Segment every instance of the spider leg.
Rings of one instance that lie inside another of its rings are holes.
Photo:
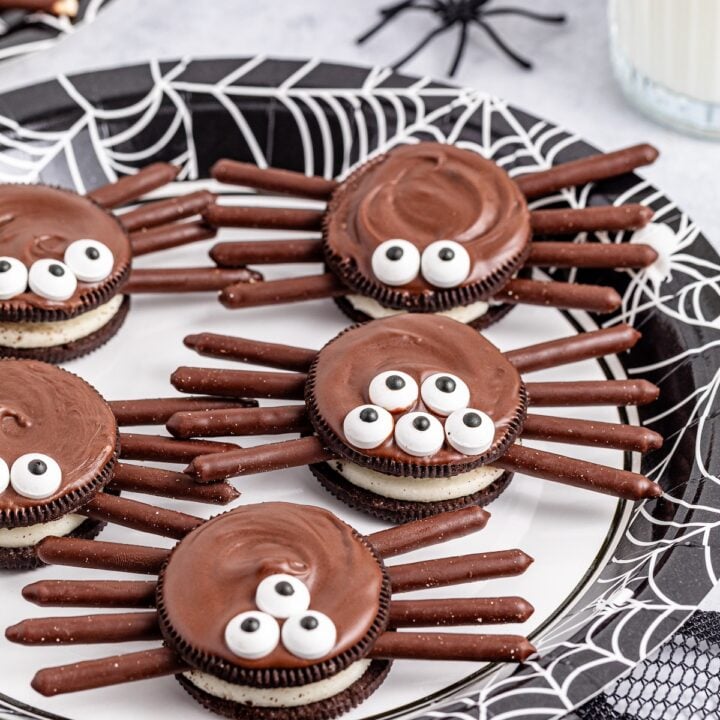
[[[155,435],[128,433],[120,433],[120,458],[127,460],[135,460],[171,463],[186,463],[199,455],[236,449],[237,445],[233,444],[208,441],[188,440],[178,440],[174,438]]]
[[[225,505],[237,499],[241,495],[237,490],[227,483],[217,483],[210,485],[201,485],[185,474],[161,469],[118,463],[116,466],[113,478],[109,486],[111,490],[132,492],[210,504]]]
[[[568,309],[577,309],[600,313],[607,313],[615,311],[621,305],[622,299],[615,289],[610,287],[562,282],[533,280],[521,278],[510,279],[493,297],[494,300],[512,304],[525,304]]]
[[[6,638],[14,643],[25,645],[54,645],[117,643],[158,640],[162,639],[158,622],[158,616],[156,611],[144,612],[117,613],[107,614],[95,614],[82,616],[55,618],[51,617],[26,620],[9,627],[6,631]]]
[[[126,176],[98,188],[87,193],[87,197],[93,200],[106,209],[112,209],[136,200],[149,192],[165,185],[174,180],[182,169],[178,166],[167,163],[155,163],[145,167],[133,175]]]
[[[460,28],[459,39],[455,55],[448,74],[450,77],[454,77],[465,51],[467,42],[468,30],[468,21],[461,21]]]
[[[225,227],[288,230],[321,230],[325,213],[319,210],[252,207],[236,207],[221,205],[214,203],[203,212],[204,219],[211,225],[218,228]]]
[[[516,623],[525,622],[534,612],[533,606],[521,597],[495,597],[493,598],[453,598],[437,599],[393,600],[390,604],[389,626],[394,628],[413,627],[453,626],[485,624]]]
[[[647,267],[657,260],[658,254],[651,246],[637,243],[616,243],[612,244],[557,242],[541,241],[531,243],[530,254],[523,265],[533,267],[583,268],[605,268],[610,269]]]
[[[541,22],[556,24],[564,24],[567,20],[566,14],[551,14],[539,13],[525,8],[517,7],[500,7],[482,11],[482,16],[486,17],[508,15],[514,15]]]
[[[247,265],[279,264],[288,263],[296,264],[324,262],[323,239],[288,239],[284,240],[243,241],[222,242],[215,244],[210,251],[210,258],[220,267],[243,267]]]
[[[314,350],[281,344],[210,333],[202,333],[184,337],[185,346],[195,351],[201,356],[233,360],[277,369],[301,372],[307,372],[319,353]]]
[[[109,657],[45,669],[38,672],[32,680],[32,688],[44,696],[49,696],[105,687],[113,685],[177,674],[189,670],[188,666],[171,650],[164,647],[156,649]]]
[[[508,471],[524,473],[528,475],[633,501],[658,497],[663,493],[661,487],[643,475],[598,464],[517,445],[512,445],[493,465]]]
[[[253,400],[231,399],[220,400],[213,397],[181,397],[149,399],[109,401],[109,405],[119,426],[163,425],[176,412],[195,410],[210,410],[237,407],[246,407],[257,406],[257,402]]]
[[[389,23],[397,16],[407,9],[419,8],[415,0],[406,0],[380,9],[381,19],[367,31],[356,39],[356,44],[363,44]]]
[[[45,580],[26,585],[21,592],[25,600],[40,606],[65,607],[150,608],[155,606],[157,583],[150,581],[102,581]]]
[[[325,447],[316,436],[308,436],[303,438],[241,449],[233,452],[202,456],[195,458],[185,471],[200,483],[212,483],[232,477],[316,464],[333,459],[337,456]]]
[[[259,408],[247,408],[210,412],[203,411],[179,413],[171,417],[167,424],[167,429],[176,438],[192,438],[236,436],[268,435],[310,432],[312,428],[304,405],[298,405],[263,407]],[[202,453],[197,453],[188,458],[188,462]],[[219,450],[208,449],[205,454],[210,454]],[[232,451],[237,448],[227,448]]]
[[[277,280],[265,281],[261,283],[248,284],[242,283],[227,286],[220,291],[219,300],[224,306],[231,309],[264,306],[345,296],[350,292],[332,272],[321,275],[307,276]]]
[[[558,407],[606,405],[615,407],[647,404],[657,399],[659,395],[659,388],[646,380],[604,380],[600,381],[581,381],[525,383],[528,394],[529,404],[535,407]]]
[[[209,267],[190,268],[133,269],[127,283],[123,288],[123,293],[128,294],[148,293],[152,294],[163,293],[185,293],[219,291],[229,286],[237,287],[237,284],[252,283],[262,280],[262,276],[258,273],[244,268],[228,269]]]
[[[171,223],[137,231],[130,234],[133,258],[160,251],[214,238],[217,234],[217,230],[203,221],[196,221],[192,222]]]
[[[617,231],[643,228],[652,219],[653,210],[647,206],[636,204],[627,205],[541,210],[534,210],[530,212],[532,229],[537,234],[575,234],[580,232],[605,231]]]
[[[215,195],[208,191],[203,190],[160,201],[146,203],[140,207],[124,213],[118,218],[128,232],[134,232],[140,230],[145,230],[200,214],[209,205],[215,201]]]
[[[387,631],[379,636],[369,653],[369,658],[396,659],[403,659],[488,662],[524,662],[527,658],[536,653],[535,647],[523,636],[494,634],[490,635],[450,633],[424,633]]]
[[[201,388],[200,392],[213,396],[228,397],[248,396],[262,398],[300,400],[304,398],[307,375],[303,373],[268,372],[249,370],[234,370],[215,368],[189,367],[180,367],[171,375],[171,381],[174,387],[181,392],[194,393]]]
[[[529,70],[533,67],[532,63],[515,52],[499,35],[490,25],[482,20],[480,16],[472,19],[479,27],[483,29],[496,46],[515,62],[524,69]]]

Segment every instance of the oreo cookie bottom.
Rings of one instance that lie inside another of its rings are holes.
[[[20,548],[0,548],[0,570],[31,570],[46,566],[38,557],[35,546]],[[103,530],[107,522],[87,519],[71,533],[64,537],[92,540]]]
[[[326,463],[309,466],[312,473],[324,488],[347,506],[386,521],[394,523],[402,523],[427,517],[444,512],[459,509],[473,505],[484,506],[497,499],[508,486],[515,474],[506,470],[499,478],[483,489],[471,495],[437,502],[422,502],[398,500],[373,493],[351,483]]]
[[[119,309],[109,322],[93,333],[78,340],[61,345],[42,348],[33,348],[19,349],[0,345],[0,358],[32,359],[47,362],[53,364],[60,364],[86,355],[101,347],[113,337],[120,329],[124,323],[130,308],[130,297],[126,295]]]
[[[499,321],[503,318],[516,306],[511,304],[500,304],[498,305],[492,305],[485,314],[466,324],[475,329],[480,330],[486,329]],[[334,302],[343,313],[352,320],[357,323],[364,323],[376,319],[371,316],[354,307],[346,297],[341,296],[334,298]]]
[[[176,678],[180,684],[190,695],[207,709],[220,715],[237,720],[331,720],[349,711],[361,703],[376,691],[386,678],[392,663],[384,660],[374,660],[361,678],[345,690],[330,698],[305,705],[290,707],[263,707],[255,705],[247,705],[216,697],[200,689],[182,675],[177,675]]]

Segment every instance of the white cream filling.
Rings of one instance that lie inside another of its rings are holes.
[[[390,317],[406,314],[406,310],[397,310],[384,307],[374,299],[359,295],[347,295],[345,297],[352,307],[374,319]],[[466,306],[459,306],[435,314],[448,317],[467,324],[485,315],[490,308],[490,304],[481,300]]]
[[[371,660],[361,660],[354,663],[344,670],[324,680],[297,687],[275,688],[260,688],[233,684],[206,673],[194,671],[184,673],[184,677],[201,690],[215,697],[240,704],[268,708],[283,708],[303,706],[329,699],[339,694],[361,679],[371,664]]]
[[[81,515],[69,514],[53,521],[24,527],[12,528],[0,528],[0,547],[14,549],[30,547],[34,546],[47,537],[61,537],[69,535],[77,529],[87,518]]]
[[[77,341],[89,336],[109,323],[119,311],[123,301],[123,295],[116,295],[108,302],[94,309],[69,320],[45,322],[0,323],[0,346],[16,349],[34,349],[54,347]]]
[[[375,494],[397,500],[417,502],[435,502],[469,496],[486,488],[503,474],[504,470],[491,466],[482,466],[456,476],[435,478],[413,478],[387,475],[349,462],[336,460],[328,462],[330,466],[352,484]]]

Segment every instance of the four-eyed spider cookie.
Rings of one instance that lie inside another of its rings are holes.
[[[101,346],[119,330],[129,310],[129,296],[136,293],[215,291],[231,283],[257,280],[260,276],[242,269],[220,270],[216,268],[132,269],[134,257],[213,237],[215,232],[201,221],[177,222],[198,214],[214,197],[206,191],[145,205],[116,217],[110,210],[137,200],[141,196],[172,181],[180,170],[173,165],[158,163],[83,196],[68,190],[41,185],[0,184],[0,356],[38,359],[58,363],[79,357]]]
[[[253,264],[326,262],[327,274],[274,281],[252,286],[229,286],[219,296],[225,306],[236,308],[332,297],[353,320],[361,321],[407,312],[442,313],[481,329],[496,321],[514,304],[535,304],[605,313],[618,309],[621,296],[611,287],[530,279],[530,268],[640,268],[652,264],[658,255],[652,247],[638,243],[609,244],[557,242],[554,236],[604,230],[629,230],[643,227],[652,217],[652,209],[641,205],[600,206],[576,209],[529,209],[528,201],[564,188],[620,175],[654,161],[658,152],[648,144],[590,157],[541,171],[512,178],[500,166],[475,152],[431,141],[397,147],[361,165],[342,182],[222,160],[215,165],[212,175],[223,182],[328,201],[325,211],[210,205],[203,213],[209,223],[216,226],[322,231],[322,239],[219,243],[210,253],[219,266],[229,268]]]
[[[238,406],[240,402],[222,403],[206,398],[186,398],[108,403],[84,380],[66,371],[40,361],[0,359],[0,569],[30,569],[42,564],[37,555],[37,544],[48,536],[95,537],[108,519],[135,528],[137,516],[146,505],[116,496],[121,490],[223,504],[238,496],[227,484],[219,487],[217,492],[208,492],[180,473],[117,462],[118,458],[185,463],[198,454],[235,447],[217,443],[178,442],[169,437],[120,433],[119,425],[162,423],[178,409]],[[156,519],[155,531],[167,532],[166,519],[159,509]]]
[[[525,637],[484,631],[484,625],[525,622],[534,608],[520,597],[396,600],[404,592],[522,574],[533,560],[520,550],[483,552],[416,563],[385,565],[389,558],[482,529],[490,516],[476,506],[364,536],[325,509],[286,503],[265,503],[240,507],[187,530],[172,551],[140,546],[51,538],[41,543],[40,556],[49,563],[154,575],[152,581],[44,581],[25,587],[24,597],[43,605],[152,609],[148,611],[27,620],[6,630],[10,641],[32,645],[163,640],[155,649],[45,669],[36,674],[32,686],[43,695],[54,695],[174,674],[188,693],[205,707],[227,717],[252,720],[323,720],[335,717],[361,703],[382,684],[394,659],[427,659],[435,661],[522,662],[535,651]],[[483,632],[454,633],[421,630],[446,626],[483,626]]]
[[[659,389],[644,380],[616,381],[525,383],[523,373],[614,353],[634,346],[641,334],[623,325],[502,353],[470,326],[445,317],[411,314],[361,324],[344,332],[318,351],[208,334],[188,336],[186,344],[201,354],[291,370],[283,373],[225,369],[181,367],[171,377],[177,390],[230,397],[304,399],[304,405],[177,413],[166,425],[177,438],[300,432],[300,439],[196,457],[186,471],[205,483],[236,476],[307,464],[323,486],[351,506],[391,521],[402,521],[472,504],[488,504],[506,488],[515,471],[633,500],[659,496],[661,488],[641,475],[527,447],[521,441],[534,439],[578,445],[596,445],[643,453],[658,448],[663,440],[656,432],[640,427],[527,413],[528,407],[556,406],[631,405],[656,399]]]

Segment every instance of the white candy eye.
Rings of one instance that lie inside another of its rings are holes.
[[[378,375],[371,381],[369,389],[369,396],[372,403],[392,412],[405,410],[416,402],[419,392],[417,383],[412,377],[405,373],[397,371],[387,371]]]
[[[444,430],[438,419],[428,413],[414,412],[402,416],[397,422],[395,430],[395,439],[398,446],[405,452],[414,456],[423,457],[435,454],[442,447],[444,440]]]
[[[24,497],[32,499],[41,499],[51,496],[60,488],[62,480],[62,472],[57,462],[49,456],[37,453],[30,453],[20,457],[13,463],[10,473],[10,482],[15,492]]]
[[[370,449],[378,447],[392,434],[394,422],[391,414],[382,407],[375,405],[362,405],[349,412],[344,419],[343,431],[347,440],[350,445],[361,449]]]
[[[257,659],[267,656],[277,647],[280,637],[280,629],[276,620],[265,613],[257,611],[249,611],[240,614],[231,619],[225,629],[225,642],[230,650],[239,657],[247,659]]]
[[[0,300],[7,300],[26,292],[28,281],[28,271],[25,265],[16,258],[8,257],[0,257]]]
[[[265,578],[259,585],[256,591],[256,604],[260,610],[269,614],[276,618],[287,618],[293,615],[304,612],[310,606],[310,594],[305,584],[296,577],[285,574],[277,574]]]
[[[427,378],[422,384],[421,393],[424,403],[435,413],[446,416],[457,410],[469,406],[470,394],[467,386],[459,377],[446,373],[436,373]]]
[[[284,623],[282,629],[282,643],[291,654],[303,659],[317,659],[325,656],[332,650],[336,643],[337,633],[334,623],[328,616],[320,612],[310,610],[304,613],[293,616]]]
[[[67,265],[60,261],[47,259],[35,261],[31,267],[29,273],[29,287],[35,294],[47,299],[55,301],[63,301],[69,299],[75,292],[77,285],[77,280],[74,274]]]
[[[420,270],[420,253],[414,245],[406,240],[398,239],[384,241],[375,250],[372,257],[372,267],[373,273],[382,283],[392,286],[401,286],[409,283],[417,277]]]
[[[485,452],[492,446],[495,435],[495,425],[489,416],[483,412],[472,408],[464,408],[453,412],[445,421],[445,432],[450,445],[464,455],[479,455]]]
[[[114,257],[111,251],[104,244],[94,240],[77,240],[67,247],[64,257],[65,263],[80,281],[90,283],[99,282],[105,279],[111,274],[114,264]]]
[[[452,241],[438,241],[429,245],[423,252],[421,264],[423,277],[431,285],[441,288],[451,288],[459,286],[468,276],[470,272],[470,257],[466,249],[459,243]]]
[[[7,463],[0,457],[0,493],[4,492],[8,488],[10,481],[10,472]]]

